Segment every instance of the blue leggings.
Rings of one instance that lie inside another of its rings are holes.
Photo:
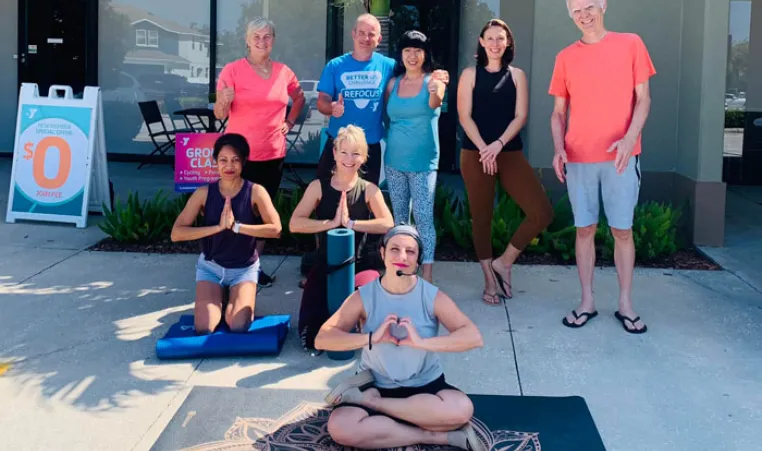
[[[404,222],[410,225],[410,204],[412,200],[415,225],[423,241],[423,264],[429,264],[434,262],[436,242],[436,233],[434,225],[434,207],[437,173],[436,171],[420,172],[402,172],[385,165],[385,173],[396,225]]]

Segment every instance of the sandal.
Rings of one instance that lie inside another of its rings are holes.
[[[562,322],[565,326],[572,328],[578,328],[582,327],[587,324],[590,320],[594,318],[598,315],[597,311],[590,312],[585,312],[578,314],[576,310],[572,310],[571,314],[572,313],[575,318],[575,322],[569,322],[565,316]],[[585,321],[579,324],[575,323],[577,319],[585,317]]]
[[[481,300],[485,303],[489,305],[494,306],[499,305],[501,300],[500,298],[501,297],[496,294],[490,294],[486,292],[486,289],[483,293]]]
[[[640,320],[639,316],[633,319],[623,315],[616,311],[614,315],[616,319],[617,319],[621,322],[623,327],[628,333],[637,334],[641,334],[647,332],[647,327],[644,323],[643,328],[639,329],[635,328],[635,323]],[[634,329],[628,328],[624,321],[629,321]]]
[[[503,277],[497,272],[493,266],[495,259],[490,262],[490,268],[496,280],[500,290],[506,299],[512,299],[512,295],[507,295],[510,290],[512,292],[512,288],[511,284],[507,284],[505,283]],[[508,291],[505,288],[506,285],[508,286]]]

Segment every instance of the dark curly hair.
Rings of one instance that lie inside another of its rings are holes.
[[[406,69],[403,60],[402,56],[404,48],[421,48],[424,52],[424,61],[422,65],[422,71],[425,73],[431,73],[436,69],[433,59],[428,37],[420,31],[413,30],[407,32],[402,36],[397,44],[396,63],[393,72],[393,76],[397,77],[405,73]]]
[[[508,44],[501,60],[503,68],[507,67],[512,63],[515,56],[515,43],[514,36],[509,26],[502,19],[492,19],[485,24],[480,33],[479,37],[483,39],[485,32],[491,27],[496,26],[505,30],[507,34]],[[485,48],[477,41],[476,61],[478,66],[486,66],[488,63],[488,59]]]
[[[220,136],[215,142],[213,152],[213,158],[216,162],[223,147],[230,146],[232,149],[242,161],[243,163],[247,162],[250,152],[250,148],[246,138],[239,134],[235,133],[227,133]]]

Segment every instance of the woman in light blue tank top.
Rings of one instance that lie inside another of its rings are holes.
[[[403,225],[394,227],[384,236],[381,253],[385,268],[384,276],[361,287],[346,299],[341,307],[321,328],[315,340],[315,347],[322,350],[337,351],[362,350],[357,373],[334,388],[326,397],[326,402],[335,406],[327,425],[328,431],[334,441],[344,446],[365,449],[406,447],[424,443],[455,446],[464,449],[487,450],[471,426],[473,404],[467,395],[446,381],[438,352],[463,352],[483,346],[482,337],[477,327],[457,306],[452,299],[436,287],[416,275],[423,259],[424,250],[420,236],[415,228]],[[439,336],[439,324],[449,324],[448,335]],[[360,332],[353,330],[359,324]]]
[[[429,282],[433,280],[432,269],[436,244],[436,233],[434,225],[434,202],[440,151],[438,123],[446,85],[432,77],[433,64],[427,36],[417,31],[407,31],[398,44],[399,51],[393,77],[386,87],[386,111],[389,121],[387,143],[384,158],[385,173],[396,223],[410,223],[410,205],[412,200],[414,220],[424,242],[423,278]]]

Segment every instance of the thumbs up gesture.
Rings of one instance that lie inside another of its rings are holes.
[[[339,92],[338,100],[333,102],[332,103],[332,116],[338,118],[342,117],[344,113],[344,101],[343,94]]]
[[[428,92],[430,93],[434,93],[438,92],[439,88],[444,86],[444,83],[438,79],[434,78],[435,77],[430,77],[427,87]]]
[[[225,81],[222,81],[222,89],[220,92],[221,96],[221,100],[225,106],[232,104],[234,99],[235,95],[234,89],[232,87],[228,87]]]

